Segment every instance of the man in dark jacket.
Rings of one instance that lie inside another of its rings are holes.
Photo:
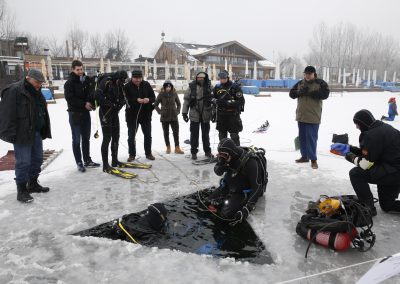
[[[268,179],[265,156],[265,151],[261,149],[245,148],[237,146],[234,141],[228,138],[223,138],[218,146],[218,161],[214,168],[214,172],[219,176],[224,175],[219,187],[212,193],[208,199],[210,204],[209,209],[217,213],[223,218],[229,221],[232,226],[243,221],[248,217],[250,211],[254,210],[258,198],[263,195],[267,185]]]
[[[120,133],[119,112],[125,104],[125,99],[123,93],[123,85],[128,76],[126,71],[117,71],[111,75],[103,78],[95,94],[100,106],[99,111],[99,115],[102,127],[103,139],[101,147],[103,166],[103,171],[109,173],[112,169],[109,164],[108,159],[108,149],[111,141],[112,167],[118,167],[120,163],[118,160],[118,150]]]
[[[99,164],[93,162],[90,156],[90,146],[91,124],[90,111],[94,110],[95,108],[94,98],[91,97],[90,90],[90,78],[84,74],[82,61],[76,60],[72,61],[72,72],[70,73],[70,77],[66,82],[64,86],[64,93],[68,106],[69,119],[72,135],[72,146],[75,159],[79,172],[85,172],[85,167],[99,167]],[[82,154],[83,154],[84,163],[82,163]],[[81,155],[81,142],[82,140],[82,153]]]
[[[220,83],[215,86],[213,91],[215,104],[214,108],[213,119],[217,122],[216,128],[219,132],[219,141],[227,137],[228,131],[232,140],[239,146],[240,144],[239,132],[243,130],[242,122],[240,116],[240,114],[244,109],[245,100],[240,85],[232,82],[229,78],[228,72],[224,70],[219,75]]]
[[[396,212],[400,212],[400,200],[397,200],[400,190],[400,131],[385,123],[376,120],[368,110],[363,109],[356,113],[353,120],[357,127],[361,132],[359,139],[359,147],[355,147],[347,144],[334,143],[331,147],[331,152],[345,156],[348,161],[357,165],[349,173],[352,185],[360,201],[369,206],[373,215],[377,214],[369,184],[377,184],[379,202],[383,211],[387,212],[391,211]]]
[[[209,138],[211,114],[212,113],[211,104],[212,97],[211,92],[211,83],[208,77],[208,74],[204,72],[200,72],[196,75],[196,79],[189,84],[189,86],[184,95],[184,102],[182,110],[182,116],[185,122],[190,121],[190,139],[192,159],[197,160],[197,155],[199,143],[199,132],[201,126],[202,134],[203,149],[207,158],[211,158],[212,156],[210,145],[210,138]]]
[[[295,163],[307,163],[311,159],[311,166],[314,170],[318,168],[316,151],[317,145],[319,125],[321,121],[322,107],[322,101],[329,97],[329,88],[327,84],[324,80],[317,78],[316,69],[312,66],[307,66],[304,71],[304,79],[294,85],[289,94],[292,99],[297,99],[296,119],[298,122],[300,146],[301,158],[297,159]]]
[[[128,137],[129,155],[128,162],[134,161],[136,156],[136,135],[139,124],[140,124],[144,137],[144,147],[146,158],[150,160],[155,160],[155,158],[152,154],[152,142],[151,129],[152,113],[154,108],[153,104],[155,101],[155,95],[151,86],[148,82],[143,80],[143,75],[141,70],[133,70],[131,81],[126,84],[124,89],[129,106],[126,109],[126,119],[128,130]]]
[[[16,163],[15,170],[17,189],[17,200],[26,203],[34,200],[30,193],[48,192],[50,188],[41,186],[38,182],[38,177],[41,171],[41,167],[43,160],[43,139],[51,138],[50,120],[47,108],[47,104],[41,92],[41,86],[45,79],[41,72],[36,70],[31,69],[22,81],[10,85],[2,89],[0,107],[0,139],[13,144],[14,148]]]

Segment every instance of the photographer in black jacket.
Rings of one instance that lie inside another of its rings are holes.
[[[90,79],[83,71],[83,66],[82,62],[78,60],[74,60],[72,63],[72,71],[69,78],[64,85],[64,93],[68,106],[69,119],[72,135],[72,147],[76,163],[80,172],[85,172],[85,167],[98,167],[101,165],[93,162],[90,156],[90,146],[91,122],[90,111],[95,110],[94,98],[91,97],[90,90]],[[82,163],[82,155],[83,157],[84,163]],[[82,145],[82,154],[81,153],[81,143]]]
[[[400,131],[394,128],[390,125],[377,120],[373,116],[368,110],[363,109],[357,112],[354,116],[353,120],[357,127],[361,132],[359,139],[359,147],[351,146],[347,144],[336,143],[331,146],[331,152],[344,156],[350,162],[356,165],[349,173],[351,183],[360,201],[364,203],[370,207],[372,215],[377,214],[369,184],[377,184],[379,203],[382,210],[386,212],[400,212],[400,200],[397,200],[400,190]]]

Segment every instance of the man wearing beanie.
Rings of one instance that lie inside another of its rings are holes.
[[[235,225],[244,221],[248,216],[251,211],[255,209],[256,203],[259,197],[263,195],[267,185],[268,177],[266,166],[265,151],[261,149],[256,149],[237,146],[233,140],[228,138],[223,138],[218,145],[218,161],[214,168],[214,172],[219,176],[223,176],[219,187],[209,196],[208,200],[210,204],[209,209],[218,214],[223,218],[229,220],[231,225]]]
[[[126,84],[124,89],[129,106],[126,109],[126,119],[128,130],[128,147],[129,155],[128,162],[134,161],[136,157],[136,136],[139,125],[140,125],[144,136],[144,149],[146,158],[150,160],[155,160],[155,158],[152,154],[152,144],[151,127],[152,113],[154,108],[155,94],[149,82],[143,80],[143,75],[141,70],[133,70],[131,80]]]
[[[207,73],[203,72],[199,72],[196,76],[196,79],[191,82],[184,95],[184,102],[182,110],[182,116],[185,122],[190,121],[190,140],[192,159],[197,160],[197,155],[199,143],[199,132],[201,126],[202,134],[203,149],[207,158],[212,158],[209,135],[212,108],[211,107],[211,83]]]
[[[307,66],[304,71],[304,79],[295,84],[288,95],[293,99],[297,99],[296,119],[298,122],[300,146],[301,157],[294,162],[299,163],[308,163],[311,159],[311,166],[314,170],[318,168],[316,151],[317,145],[319,125],[321,122],[323,100],[327,99],[330,91],[328,85],[324,80],[317,78],[316,69],[312,66]]]
[[[41,167],[43,160],[43,139],[51,138],[50,124],[50,120],[47,108],[47,104],[41,92],[41,87],[45,79],[41,72],[37,70],[31,69],[23,80],[12,84],[4,88],[1,93],[0,110],[0,139],[14,145],[15,159],[15,170],[17,189],[17,200],[24,203],[33,201],[32,193],[44,193],[49,191],[49,187],[42,187],[38,182],[38,178],[41,171]]]
[[[400,131],[387,124],[380,121],[376,120],[370,111],[364,109],[357,112],[354,116],[353,120],[357,127],[361,132],[359,139],[359,147],[355,147],[351,145],[336,143],[331,146],[331,152],[344,156],[350,162],[356,165],[349,173],[351,183],[360,201],[369,206],[373,215],[377,214],[369,184],[377,184],[379,203],[382,210],[386,212],[400,212],[400,201],[397,200],[400,190]]]

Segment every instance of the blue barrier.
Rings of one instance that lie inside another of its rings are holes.
[[[284,79],[285,85],[285,87],[291,89],[296,83],[300,81],[301,80],[287,79],[285,81]]]
[[[42,88],[41,90],[42,94],[46,100],[53,100],[53,96],[50,89],[46,88]]]
[[[400,87],[400,84],[399,83],[393,82],[384,82],[380,85],[383,87],[387,87],[396,86],[398,84],[399,84]]]
[[[393,85],[391,86],[382,86],[381,88],[386,91],[397,92],[399,92],[400,90],[400,86]]]
[[[241,87],[244,94],[250,94],[255,95],[260,93],[259,88],[255,86],[243,86]]]
[[[299,80],[290,79],[274,80],[260,80],[246,79],[242,79],[241,82],[242,86],[254,86],[260,88],[260,87],[267,88],[292,88]]]
[[[286,87],[284,85],[284,81],[282,80],[264,80],[265,84],[265,87],[273,88],[277,87],[275,88],[282,88]]]

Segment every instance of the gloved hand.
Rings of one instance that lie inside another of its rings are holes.
[[[227,103],[228,106],[232,106],[235,105],[235,101],[233,100],[228,100]]]
[[[187,113],[183,113],[182,116],[184,121],[186,122],[190,121],[189,120]]]
[[[369,170],[374,164],[375,163],[371,162],[364,158],[359,158],[354,160],[354,164],[358,165],[358,166],[364,170]]]
[[[374,167],[374,163],[370,161],[363,157],[356,156],[356,155],[350,152],[346,155],[346,160],[347,160],[357,166],[364,170],[369,170],[373,165]]]
[[[241,210],[237,211],[234,217],[234,220],[229,223],[230,226],[234,226],[239,223],[241,223],[246,220],[250,213],[247,207],[245,205]]]
[[[350,152],[350,145],[346,144],[339,143],[335,143],[331,145],[331,149],[330,152],[337,155],[346,156],[346,154]]]
[[[299,96],[307,94],[308,90],[308,87],[300,87],[302,88],[298,89],[298,94]]]
[[[209,202],[209,204],[214,206],[215,207],[219,206],[221,203],[221,199],[210,199]]]

